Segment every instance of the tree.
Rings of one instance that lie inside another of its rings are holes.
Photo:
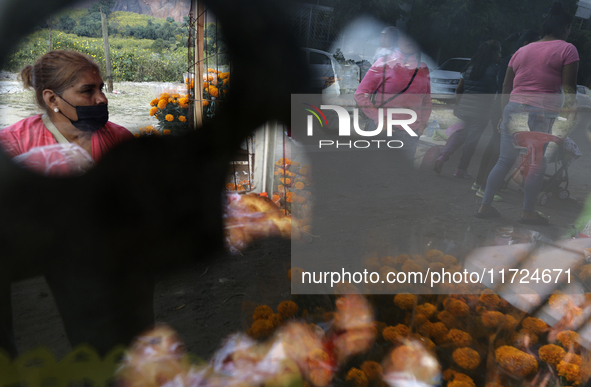
[[[362,1],[354,0],[325,0],[321,4],[333,8],[333,20],[334,26],[337,30],[345,27],[349,22],[362,15],[368,15],[380,19],[386,24],[391,25],[395,25],[397,21],[401,17],[407,15],[401,6],[408,2],[405,0],[366,0]]]
[[[543,15],[554,0],[445,0],[415,0],[409,13],[408,32],[421,44],[423,51],[441,62],[451,57],[471,57],[480,43],[489,39],[495,39],[503,43],[506,37],[516,32],[528,29],[535,29],[539,30]],[[576,0],[564,0],[565,6],[574,14],[576,10]]]
[[[60,17],[57,26],[56,24],[56,29],[58,29],[67,33],[71,33],[75,28],[76,26],[76,22],[73,18],[66,14]]]
[[[104,15],[108,18],[115,3],[115,0],[100,0],[96,3],[92,4],[90,8],[88,9],[88,13],[91,15],[98,15],[99,20],[100,20],[100,16],[101,8]]]

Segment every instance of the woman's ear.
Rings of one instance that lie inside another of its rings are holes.
[[[53,110],[56,106],[57,108],[57,96],[54,91],[49,89],[45,89],[43,92],[43,99],[45,103],[48,108],[48,110]]]

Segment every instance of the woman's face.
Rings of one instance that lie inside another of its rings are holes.
[[[61,98],[57,97],[58,103],[58,108],[67,116],[74,120],[74,121],[78,119],[75,108],[77,106],[90,106],[107,104],[107,99],[103,91],[104,84],[102,79],[96,70],[86,70],[78,79],[73,86],[70,87],[65,90]]]
[[[398,41],[398,47],[401,52],[406,55],[411,55],[416,53],[420,50],[417,44],[414,40],[410,38],[405,36],[401,36]]]
[[[501,49],[499,46],[499,49],[492,52],[493,59],[494,64],[495,63],[499,63],[501,58]]]

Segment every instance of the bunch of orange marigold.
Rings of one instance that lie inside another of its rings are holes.
[[[188,126],[187,122],[188,118],[189,100],[189,95],[182,95],[175,93],[165,93],[167,92],[161,94],[158,98],[152,100],[151,103],[150,116],[153,116],[158,119],[160,130],[163,131],[168,130],[168,134],[178,133],[186,130]]]

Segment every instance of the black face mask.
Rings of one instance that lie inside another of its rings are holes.
[[[74,127],[82,131],[96,131],[103,127],[107,122],[109,117],[108,104],[88,106],[74,106],[60,96],[60,98],[71,106],[75,108],[78,119],[76,122],[72,120],[60,111],[60,113],[70,121]]]

